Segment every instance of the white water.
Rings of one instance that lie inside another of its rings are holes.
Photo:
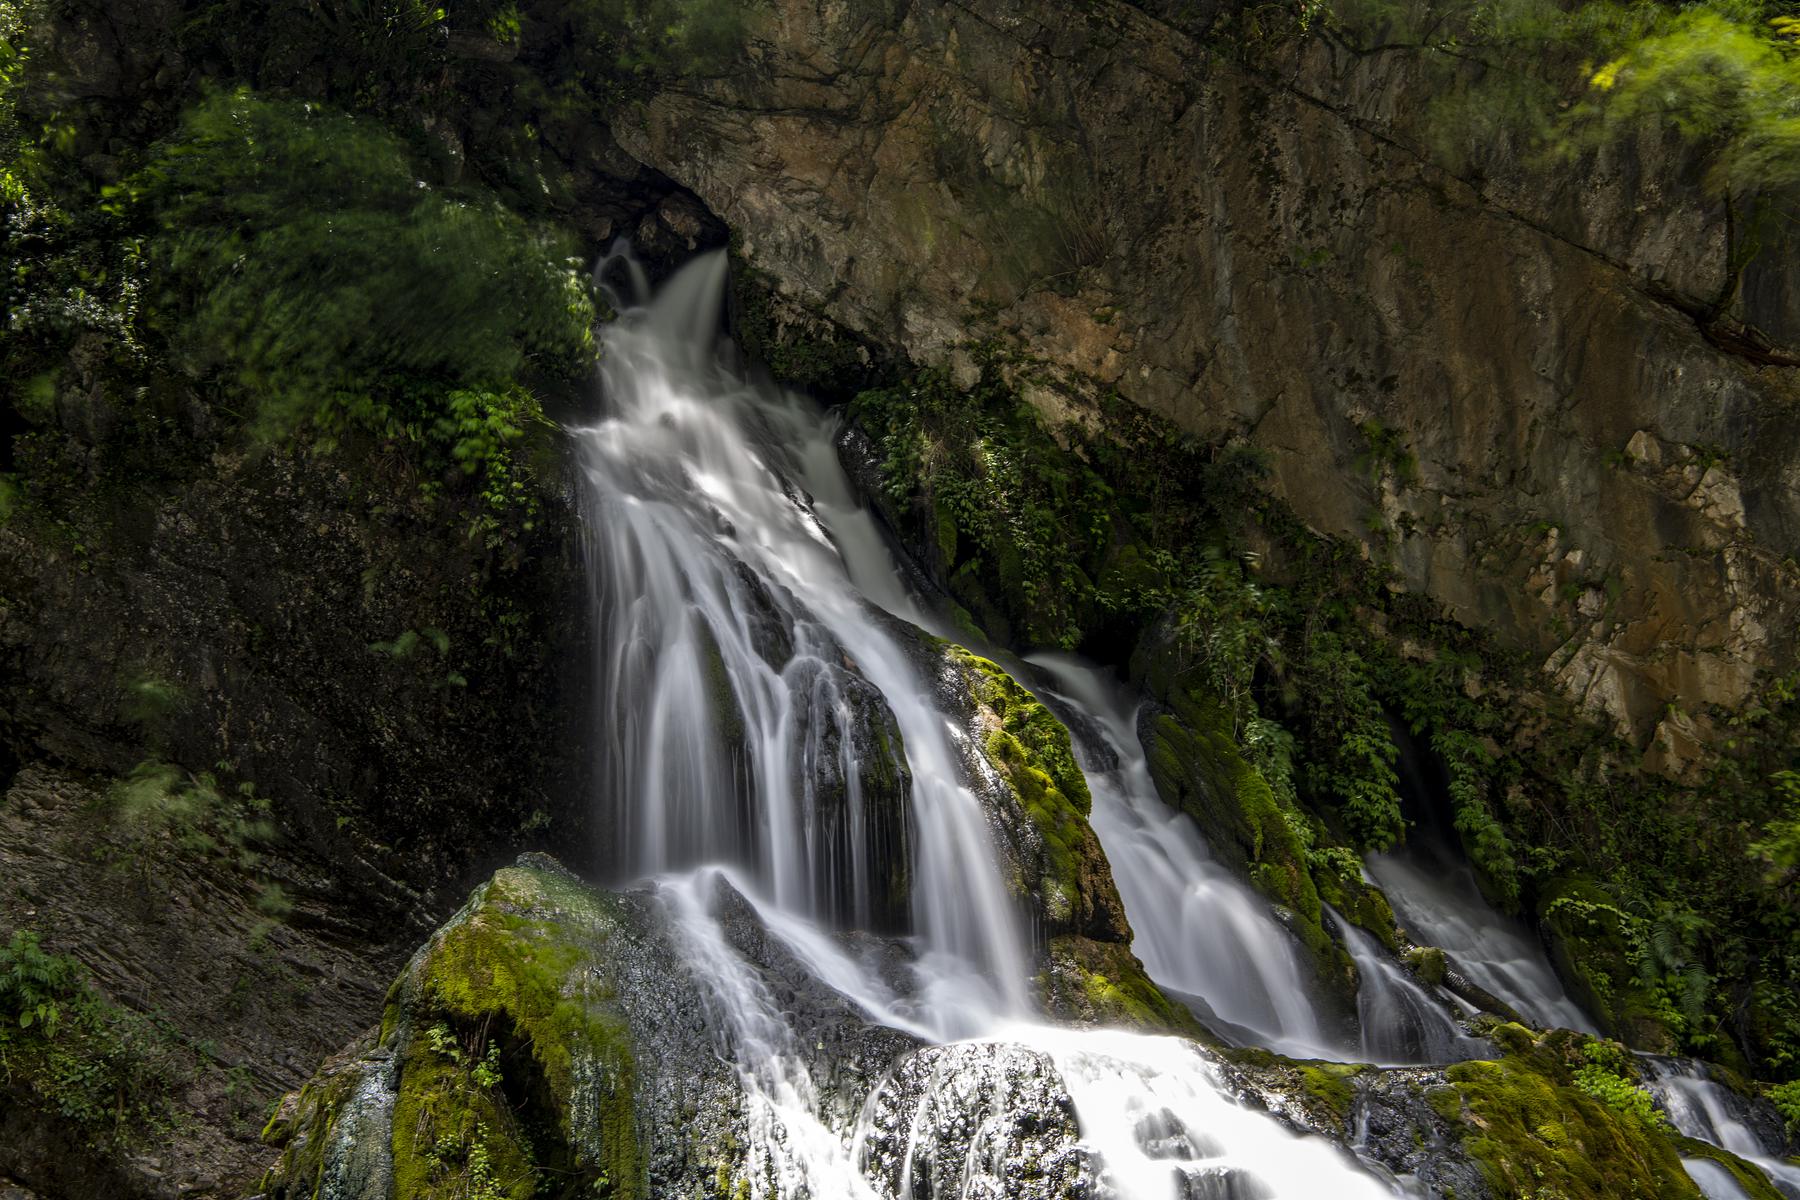
[[[1708,1078],[1703,1068],[1692,1062],[1640,1055],[1639,1062],[1648,1078],[1647,1087],[1680,1133],[1728,1150],[1761,1168],[1784,1195],[1800,1200],[1800,1167],[1778,1158],[1781,1146],[1766,1144],[1748,1121],[1747,1102],[1727,1087]]]
[[[1523,925],[1500,914],[1485,902],[1470,868],[1431,847],[1370,856],[1366,863],[1369,875],[1387,896],[1402,926],[1418,942],[1443,949],[1468,978],[1537,1024],[1599,1034],[1598,1026],[1570,998],[1552,968],[1540,943]]]
[[[632,873],[660,873],[718,861],[743,863],[782,909],[869,928],[874,870],[912,848],[912,925],[934,951],[946,1033],[954,1033],[962,1009],[1024,1012],[1025,948],[996,865],[980,804],[959,777],[960,754],[910,659],[872,620],[808,499],[792,482],[794,464],[782,437],[800,425],[797,401],[760,393],[718,365],[713,348],[727,262],[721,253],[689,264],[666,284],[653,306],[625,311],[603,334],[604,420],[576,433],[587,480],[593,575],[601,589],[605,776],[622,818],[619,834]],[[900,837],[874,838],[860,797],[856,739],[840,731],[837,770],[848,791],[847,813],[828,812],[805,785],[823,725],[847,731],[851,666],[883,697],[901,733],[912,776],[909,818]],[[773,606],[792,640],[793,655],[778,668],[759,652],[758,605]],[[733,761],[720,704],[733,703],[741,719],[744,762]]]
[[[1166,806],[1155,788],[1136,729],[1135,705],[1102,670],[1063,655],[1035,655],[1028,660],[1054,680],[1061,704],[1085,714],[1090,721],[1070,723],[1078,756],[1094,800],[1090,821],[1104,848],[1134,933],[1133,949],[1157,984],[1199,1000],[1227,1028],[1219,1032],[1302,1058],[1342,1058],[1345,1050],[1328,1039],[1309,998],[1294,937],[1274,918],[1267,901],[1213,859],[1193,819]]]
[[[1384,1065],[1452,1062],[1489,1055],[1491,1047],[1464,1032],[1439,998],[1430,994],[1365,932],[1333,913],[1333,920],[1360,975],[1357,1002],[1363,1060]]]
[[[1747,1200],[1747,1193],[1726,1168],[1713,1160],[1702,1158],[1682,1158],[1682,1166],[1699,1187],[1706,1200]]]
[[[1051,1055],[1073,1097],[1084,1143],[1101,1158],[1106,1195],[1163,1200],[1194,1194],[1361,1198],[1392,1194],[1327,1142],[1297,1136],[1265,1114],[1236,1103],[1200,1051],[1175,1039],[1047,1027],[1031,1020],[1028,956],[980,803],[961,776],[957,730],[931,703],[929,681],[871,611],[871,601],[918,625],[931,621],[909,594],[872,520],[857,506],[832,450],[829,424],[796,398],[753,386],[720,362],[715,345],[726,259],[713,253],[683,268],[648,306],[628,307],[603,333],[603,417],[578,431],[602,651],[600,769],[619,816],[620,872],[656,876],[688,967],[704,985],[714,1028],[738,1069],[749,1109],[751,1194],[789,1200],[873,1194],[856,1172],[855,1131],[826,1126],[791,1028],[755,969],[734,951],[709,909],[719,863],[733,864],[736,884],[804,964],[876,1020],[933,1040],[971,1037],[1024,1044]],[[886,917],[880,897],[898,862],[909,868],[916,981],[903,993],[831,936],[829,928],[869,928]],[[866,711],[868,684],[884,701],[901,736],[912,779],[904,821],[883,812],[860,788],[859,704]],[[1195,1134],[1193,1161],[1154,1158],[1138,1143],[1136,1117],[1166,1111]],[[1260,988],[1270,1008],[1301,1027],[1307,1014],[1276,965]],[[1188,929],[1202,929],[1208,895],[1224,914],[1245,908],[1224,886],[1198,895]],[[1269,923],[1237,936],[1246,956],[1265,953]],[[1109,812],[1129,810],[1125,791],[1096,775]],[[1186,970],[1178,935],[1169,937],[1166,967]],[[1201,879],[1218,875],[1199,850],[1191,859]]]

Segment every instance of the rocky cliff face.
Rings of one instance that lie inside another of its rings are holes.
[[[1314,528],[1356,540],[1464,622],[1490,628],[1540,660],[1547,682],[1649,751],[1652,766],[1680,766],[1710,737],[1707,706],[1738,707],[1791,648],[1800,524],[1793,403],[1794,285],[1768,257],[1742,269],[1731,213],[1703,198],[1677,148],[1650,133],[1571,172],[1538,171],[1507,146],[1485,146],[1461,176],[1433,162],[1424,103],[1446,83],[1404,49],[1362,54],[1323,37],[1242,56],[1124,2],[1043,6],[988,0],[946,5],[843,5],[784,0],[755,12],[749,62],[735,74],[671,85],[614,126],[627,151],[691,188],[741,236],[745,259],[775,279],[790,321],[827,321],[910,358],[972,374],[971,343],[995,342],[1018,357],[1012,372],[1051,422],[1097,423],[1092,401],[1113,392],[1208,440],[1241,440],[1268,453],[1277,492]]]

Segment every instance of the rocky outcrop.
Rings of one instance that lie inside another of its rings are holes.
[[[868,1107],[869,1133],[862,1147],[862,1168],[888,1195],[985,1197],[1082,1195],[1093,1187],[1093,1163],[1080,1144],[1073,1104],[1051,1060],[1043,1053],[1016,1046],[979,1042],[925,1048],[906,1057],[871,1096]]]
[[[1654,132],[1550,179],[1507,145],[1480,146],[1464,176],[1433,163],[1424,101],[1448,84],[1408,53],[1359,54],[1325,38],[1269,49],[1256,66],[1123,2],[1048,7],[1003,0],[877,7],[785,0],[754,13],[750,61],[734,75],[672,85],[614,124],[624,149],[690,187],[741,235],[744,258],[774,281],[785,304],[922,362],[947,364],[973,379],[967,344],[993,338],[1023,358],[1014,373],[1047,419],[1097,424],[1092,398],[1114,392],[1206,439],[1240,439],[1269,452],[1275,489],[1315,529],[1358,540],[1455,615],[1537,655],[1552,685],[1677,769],[1711,737],[1702,708],[1744,704],[1761,669],[1787,660],[1800,585],[1790,559],[1800,544],[1799,429],[1781,417],[1797,393],[1792,371],[1722,331],[1755,325],[1765,346],[1791,341],[1791,284],[1768,262],[1737,283],[1730,221],[1694,188],[1686,161]]]

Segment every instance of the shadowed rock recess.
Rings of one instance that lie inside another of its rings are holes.
[[[1254,5],[1233,0],[308,0],[0,0],[0,203],[6,223],[0,422],[0,1200],[1374,1200],[1800,1200],[1800,289],[1789,183],[1720,186],[1719,149],[1668,112],[1565,146],[1501,115],[1453,129],[1444,113],[1500,95],[1535,32],[1439,3]],[[1542,124],[1575,119],[1634,66],[1546,42]],[[1754,8],[1757,69],[1800,80],[1791,13]],[[1623,29],[1606,0],[1562,7]],[[1644,26],[1730,8],[1703,0]]]

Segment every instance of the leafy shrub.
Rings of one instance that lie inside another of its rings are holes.
[[[79,966],[72,960],[42,951],[36,933],[16,930],[9,943],[0,946],[0,1039],[5,1037],[4,1026],[11,1023],[24,1030],[38,1024],[47,1037],[54,1037],[61,1020],[64,1005],[83,994],[85,985]]]
[[[1587,1061],[1574,1072],[1574,1084],[1579,1090],[1616,1111],[1635,1118],[1652,1127],[1667,1126],[1667,1118],[1655,1105],[1650,1093],[1627,1077],[1630,1068],[1626,1051],[1616,1044],[1593,1039],[1583,1045],[1583,1054]]]
[[[1768,1096],[1787,1123],[1790,1132],[1800,1134],[1800,1081],[1794,1081],[1773,1087]]]
[[[149,1018],[117,1008],[94,990],[84,967],[76,960],[44,951],[35,932],[17,929],[0,947],[0,1084],[13,1084],[27,1100],[76,1123],[93,1139],[137,1139],[166,1127],[169,1094],[183,1076],[183,1057],[174,1039]]]
[[[253,398],[264,425],[284,429],[336,406],[401,402],[389,380],[433,380],[446,388],[504,388],[533,364],[561,373],[575,372],[592,359],[595,309],[570,244],[530,227],[489,198],[428,187],[398,139],[371,123],[295,101],[270,100],[241,91],[213,95],[190,110],[179,133],[136,178],[128,193],[154,213],[159,229],[151,244],[151,259],[166,272],[165,306],[159,321],[193,369],[219,371]]]

